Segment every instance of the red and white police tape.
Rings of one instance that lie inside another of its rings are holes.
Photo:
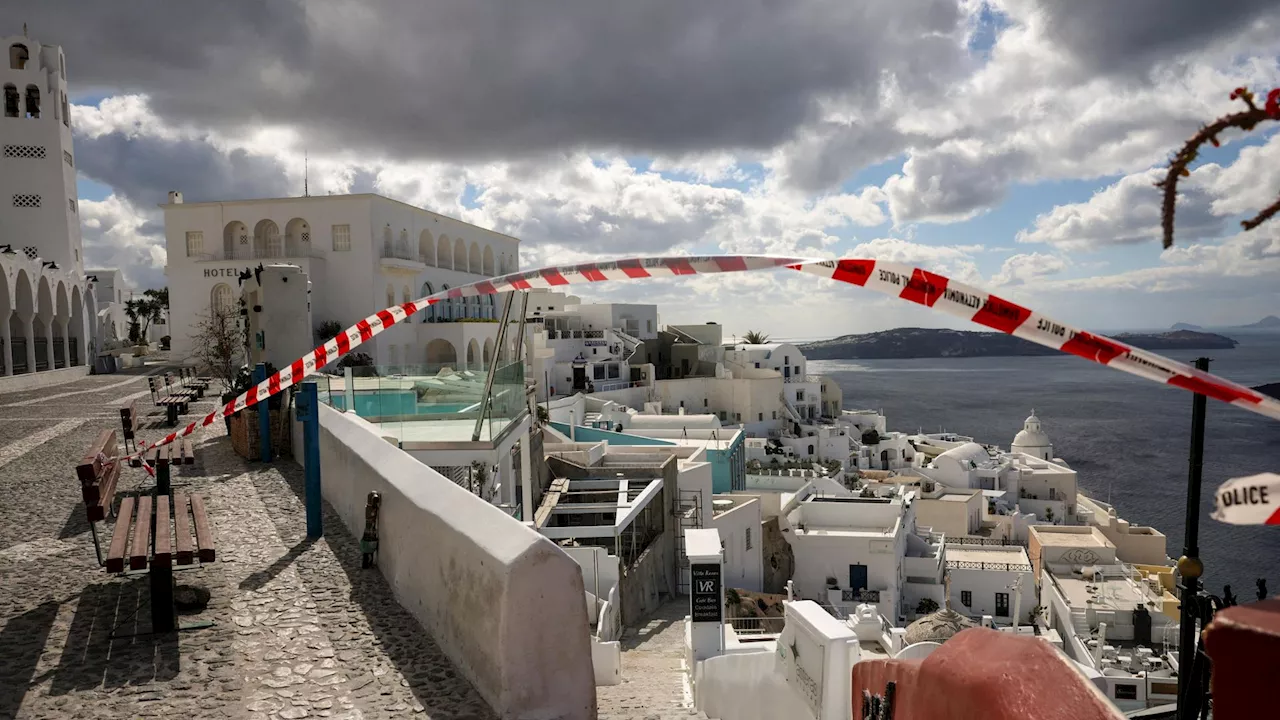
[[[1216,496],[1215,510],[1211,516],[1215,519],[1229,524],[1248,525],[1280,525],[1280,474],[1270,473],[1263,473],[1257,475],[1229,480],[1219,486]]]
[[[513,291],[620,280],[765,270],[784,267],[857,286],[919,304],[1012,335],[1148,379],[1208,396],[1280,420],[1280,401],[1191,366],[1062,323],[977,288],[922,269],[893,262],[868,259],[821,260],[753,255],[722,255],[637,258],[522,271],[450,289],[382,310],[359,322],[216,411],[150,445],[135,455],[164,445],[275,395],[422,309],[445,300]]]

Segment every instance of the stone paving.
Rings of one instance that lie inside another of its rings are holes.
[[[622,684],[597,687],[600,720],[665,720],[679,718],[706,718],[703,714],[691,708],[687,703],[683,666],[686,657],[684,619],[689,610],[689,597],[681,596],[667,601],[639,628],[625,628],[622,638]]]
[[[12,718],[365,718],[402,717],[486,719],[494,714],[406,610],[399,606],[379,572],[359,569],[358,544],[326,504],[324,539],[308,543],[301,497],[302,472],[289,459],[266,466],[236,458],[225,435],[215,429],[197,439],[197,464],[174,470],[173,486],[206,495],[218,545],[218,562],[176,576],[179,584],[208,588],[212,599],[202,612],[182,618],[214,620],[213,628],[168,635],[111,638],[113,634],[148,631],[147,578],[108,576],[97,564],[73,468],[100,428],[119,428],[118,405],[136,396],[147,413],[143,438],[161,436],[162,414],[151,407],[143,370],[134,370],[25,393],[0,394],[0,720]],[[151,482],[142,470],[126,468],[120,491],[147,490]],[[213,409],[209,400],[192,407],[192,415]]]

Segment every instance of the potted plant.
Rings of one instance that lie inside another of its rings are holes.
[[[831,576],[826,578],[826,591],[828,604],[834,607],[838,604],[842,603],[842,593],[838,585],[838,582],[835,577]]]

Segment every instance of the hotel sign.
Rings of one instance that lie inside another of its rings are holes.
[[[238,268],[205,268],[203,272],[205,278],[215,277],[238,278],[242,270]]]
[[[690,569],[691,575],[691,617],[693,622],[722,622],[723,615],[722,611],[721,592],[722,581],[720,564],[693,564]]]

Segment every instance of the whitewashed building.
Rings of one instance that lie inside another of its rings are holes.
[[[176,358],[190,355],[193,326],[213,305],[229,307],[239,295],[237,284],[240,273],[261,263],[287,263],[300,266],[312,281],[312,319],[318,325],[331,320],[345,328],[388,306],[518,269],[518,239],[374,194],[365,194],[186,203],[180,192],[171,192],[164,210],[170,292],[172,345]],[[382,366],[450,366],[479,369],[494,356],[497,325],[491,321],[500,316],[502,296],[455,298],[423,310],[408,323],[390,329],[360,348]]]
[[[24,35],[3,38],[5,56],[0,66],[0,85],[3,89],[3,115],[0,119],[0,285],[0,364],[4,377],[89,366],[99,344],[96,335],[98,307],[91,281],[85,273],[77,202],[75,165],[69,112],[66,58],[59,46],[41,43]]]

